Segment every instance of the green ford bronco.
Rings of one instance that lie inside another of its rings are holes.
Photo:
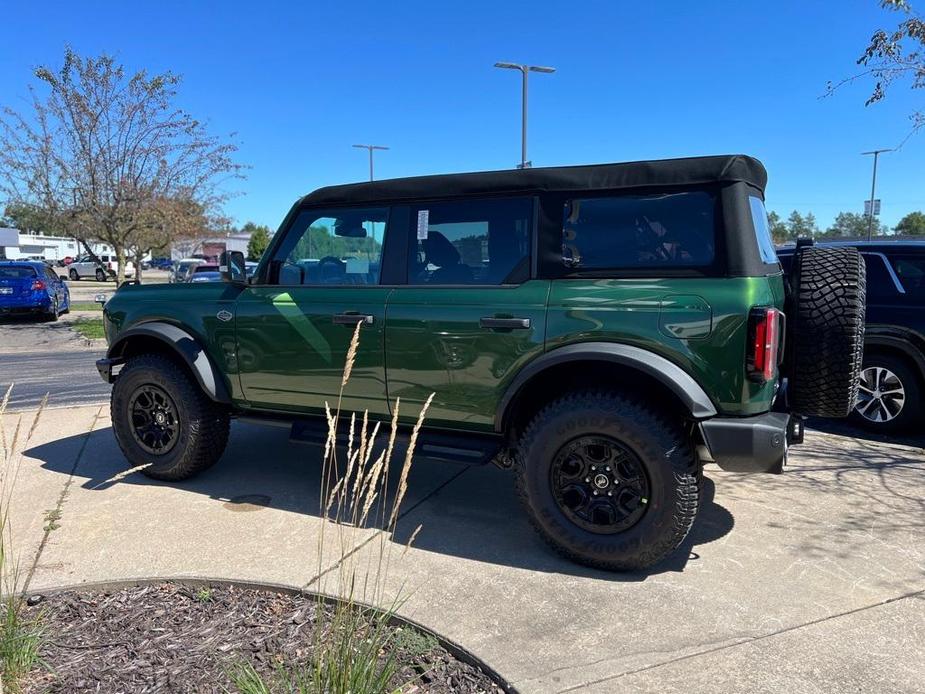
[[[423,457],[510,466],[529,518],[552,547],[576,561],[604,569],[631,570],[651,566],[679,547],[699,512],[704,462],[737,472],[782,472],[789,445],[801,441],[803,416],[846,416],[854,405],[864,330],[865,275],[863,261],[855,249],[800,246],[790,274],[784,276],[771,241],[764,204],[765,170],[754,158],[739,155],[407,178],[321,188],[298,201],[283,222],[250,282],[245,280],[241,254],[226,253],[222,262],[225,282],[178,285],[123,285],[104,305],[109,351],[97,368],[113,386],[111,403],[114,432],[128,461],[159,480],[182,480],[208,467],[222,457],[232,417],[284,421],[296,440],[324,440],[326,402],[336,402],[347,348],[358,322],[362,324],[358,356],[343,400],[344,408],[387,422],[398,400],[402,427],[414,422],[428,396],[435,393],[418,448]]]

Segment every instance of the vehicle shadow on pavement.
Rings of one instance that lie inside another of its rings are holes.
[[[690,561],[698,561],[697,546],[717,540],[731,531],[735,522],[730,512],[714,502],[715,483],[705,477],[701,509],[693,529],[681,547],[666,560],[645,572],[612,573],[580,566],[563,558],[547,547],[530,525],[516,495],[512,473],[490,466],[465,466],[416,457],[394,540],[404,546],[418,525],[422,526],[414,542],[415,549],[528,570],[590,577],[614,581],[642,581],[654,574],[683,571]],[[75,450],[73,437],[60,439],[27,450],[25,455],[40,460],[43,468],[74,477],[74,484],[101,494],[118,494],[119,485],[167,487],[215,499],[215,514],[274,509],[320,517],[321,449],[317,446],[289,444],[287,430],[236,422],[225,454],[214,467],[187,481],[172,483],[155,481],[137,473],[112,481],[127,469],[127,462],[119,450],[110,426],[93,431],[77,465],[65,452]],[[404,456],[404,449],[396,449],[389,480],[398,481]],[[394,486],[384,502],[389,508]]]
[[[849,437],[873,442],[915,446],[925,449],[925,434],[921,433],[911,434],[889,434],[875,433],[855,425],[848,419],[833,419],[811,418],[807,423],[807,427],[826,433]]]

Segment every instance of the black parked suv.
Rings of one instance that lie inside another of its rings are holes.
[[[830,247],[855,247],[862,253],[867,271],[867,306],[863,364],[856,405],[851,418],[870,430],[887,433],[907,431],[922,421],[925,396],[925,241],[846,242],[818,244]],[[789,271],[795,248],[781,248],[778,252],[782,265]]]

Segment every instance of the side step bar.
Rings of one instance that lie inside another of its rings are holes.
[[[424,429],[419,434],[416,446],[417,455],[434,460],[475,465],[489,464],[502,447],[503,438],[497,435],[468,432],[460,433]],[[304,418],[291,421],[290,442],[323,446],[327,440],[327,422],[321,418]],[[342,417],[339,425],[337,439],[338,445],[347,446],[349,433],[349,420]],[[395,440],[402,445],[407,445],[410,439],[411,427],[400,427]],[[382,422],[376,445],[383,445],[388,438],[390,422]],[[376,422],[370,419],[367,430],[371,432]],[[249,421],[264,423],[259,419],[248,417]]]

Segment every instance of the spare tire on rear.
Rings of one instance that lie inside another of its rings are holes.
[[[863,354],[866,296],[866,277],[864,261],[857,249],[848,247],[825,247],[807,246],[797,250],[792,266],[790,306],[788,312],[787,358],[788,368],[788,402],[791,409],[801,415],[827,417],[846,417],[854,409]]]

